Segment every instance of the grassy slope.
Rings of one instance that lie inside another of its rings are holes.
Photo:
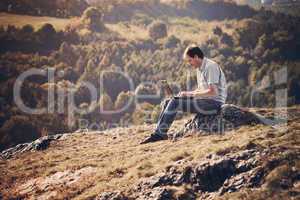
[[[41,152],[29,152],[7,161],[0,161],[1,176],[0,183],[2,194],[9,196],[22,192],[39,197],[54,191],[60,191],[61,194],[54,193],[58,198],[69,197],[76,199],[85,199],[96,195],[104,191],[109,191],[118,190],[125,191],[135,183],[142,177],[147,177],[155,174],[163,170],[169,165],[178,160],[184,159],[192,161],[196,161],[206,156],[205,155],[236,146],[240,147],[246,145],[250,141],[261,144],[266,147],[271,146],[279,146],[290,147],[296,150],[300,148],[299,131],[300,127],[299,112],[299,107],[295,108],[290,108],[289,113],[297,115],[297,118],[290,120],[288,132],[284,132],[260,125],[252,127],[243,127],[235,131],[229,132],[224,135],[202,136],[194,136],[183,138],[175,142],[169,141],[165,141],[144,145],[139,145],[139,141],[152,131],[155,125],[145,126],[134,126],[126,128],[117,128],[102,132],[95,132],[86,134],[78,133],[72,135],[63,140],[52,143],[49,149]],[[58,172],[71,172],[75,173],[82,169],[89,169],[91,173],[83,174],[80,180],[70,185],[62,184],[57,185],[53,184],[46,188],[38,190],[34,188],[31,180],[38,177],[43,180]],[[179,129],[187,119],[176,121],[171,130]],[[238,199],[238,193],[234,193],[228,197],[230,199],[234,198]],[[258,191],[264,190],[261,187]]]
[[[231,35],[235,29],[242,25],[244,20],[226,20],[222,21],[214,20],[215,21],[198,20],[187,17],[169,17],[168,20],[168,36],[173,35],[179,38],[183,41],[186,40],[194,42],[200,44],[207,40],[211,36],[213,35],[213,29],[217,26],[221,27],[223,31]],[[122,37],[128,40],[133,41],[131,40],[147,39],[149,38],[147,28],[145,27],[137,26],[130,24],[125,25],[121,23],[115,24],[105,24],[111,30],[118,33]]]
[[[174,35],[182,40],[182,41],[187,40],[200,44],[205,41],[213,34],[212,30],[217,26],[221,27],[223,31],[230,34],[236,29],[243,24],[243,20],[232,20],[216,21],[218,20],[210,21],[202,21],[185,17],[172,17],[168,19],[168,35]],[[5,26],[9,25],[13,25],[17,27],[21,27],[27,24],[31,24],[36,30],[46,23],[50,23],[54,26],[56,30],[62,30],[70,23],[71,19],[65,19],[50,17],[40,17],[36,16],[20,15],[4,13],[0,13],[0,25]],[[137,40],[145,39],[149,39],[147,27],[138,26],[131,24],[124,25],[123,23],[117,23],[115,24],[105,24],[109,29],[117,33],[122,37],[130,41]]]

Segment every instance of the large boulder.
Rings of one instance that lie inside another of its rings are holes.
[[[183,129],[175,133],[174,137],[182,136],[190,132],[194,132],[208,134],[222,134],[226,131],[230,131],[243,125],[247,125],[266,124],[273,125],[271,120],[269,120],[259,115],[231,104],[224,104],[219,111],[213,114],[206,114],[198,113],[194,118],[190,120],[185,124]]]

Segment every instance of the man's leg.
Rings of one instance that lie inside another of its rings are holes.
[[[168,104],[171,99],[172,98],[167,98],[169,99],[165,99],[161,105],[161,109],[162,107],[160,114],[158,118],[158,121],[160,121],[160,119],[161,119],[166,108]]]
[[[168,131],[176,116],[177,112],[177,111],[181,111],[191,113],[201,113],[209,115],[210,114],[216,113],[219,108],[221,107],[221,103],[219,103],[213,100],[207,99],[199,99],[183,97],[175,97],[170,100],[167,105],[160,117],[158,123],[155,133],[158,134],[163,134],[161,135],[167,134]]]
[[[178,110],[185,112],[196,113],[200,113],[207,114],[218,111],[217,110],[221,105],[221,104],[209,99],[198,99],[183,97],[173,97],[167,104],[167,105],[162,112],[159,118],[156,130],[155,131],[149,138],[141,143],[145,143],[152,142],[168,138],[167,137],[167,133],[176,116]]]

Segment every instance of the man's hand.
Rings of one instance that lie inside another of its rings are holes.
[[[218,91],[215,85],[214,84],[210,84],[212,85],[209,85],[208,89],[204,90],[197,90],[199,89],[192,91],[183,91],[181,92],[176,96],[181,97],[209,97],[218,95]]]
[[[191,91],[183,91],[181,92],[176,96],[181,97],[193,97],[194,95],[195,94]]]

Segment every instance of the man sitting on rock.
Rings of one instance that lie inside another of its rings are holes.
[[[155,131],[147,138],[140,143],[143,144],[168,139],[167,133],[169,128],[174,120],[177,112],[179,110],[184,112],[209,114],[216,113],[221,107],[225,102],[227,96],[226,83],[226,79],[224,74],[222,70],[219,65],[215,62],[205,57],[202,51],[199,47],[194,45],[187,47],[183,55],[183,59],[189,63],[192,67],[196,69],[197,76],[197,80],[198,88],[193,91],[184,91],[180,92],[177,96],[173,97],[166,102],[164,107],[161,113],[159,118],[157,127]]]

